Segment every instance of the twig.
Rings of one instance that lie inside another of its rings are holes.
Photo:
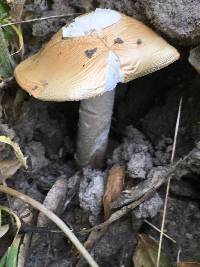
[[[156,190],[153,188],[146,192],[139,200],[138,200],[128,205],[123,207],[119,210],[112,214],[109,218],[109,219],[102,223],[87,230],[83,230],[82,232],[90,232],[94,230],[100,230],[114,222],[119,219],[125,215],[130,211],[135,208],[148,199],[153,196]]]
[[[154,229],[159,232],[161,232],[159,228],[158,228],[147,220],[146,219],[143,221]],[[174,243],[176,243],[176,240],[175,240],[168,235],[164,233],[163,234],[163,235]]]
[[[88,239],[85,241],[84,246],[88,251],[91,251],[94,246],[105,233],[107,229],[108,228],[104,228],[99,231],[95,231],[95,230],[90,232]],[[81,256],[75,267],[79,267],[83,265],[81,264],[83,259]],[[81,233],[83,232],[82,230]]]
[[[7,23],[6,24],[2,24],[2,26],[0,23],[0,28],[3,27],[1,28],[7,27],[12,25],[16,25],[21,24],[33,22],[41,21],[50,19],[59,18],[67,17],[76,15],[80,15],[82,13],[73,13],[71,14],[54,15],[46,17],[38,18],[37,18],[26,20],[19,21]]]
[[[181,96],[179,103],[179,105],[177,117],[175,130],[174,139],[171,158],[171,163],[175,162],[174,161],[175,152],[176,148],[177,138],[180,122],[180,118],[182,105],[182,98]]]
[[[180,262],[180,255],[182,251],[181,252],[181,248],[179,248],[177,255],[177,261],[176,259],[177,265],[177,267]]]
[[[161,231],[160,235],[158,251],[157,258],[156,267],[159,267],[161,253],[162,243],[163,238],[164,230],[166,215],[168,200],[169,193],[171,180],[171,176],[169,176],[167,181],[167,185],[165,198],[163,214],[162,222],[161,227]],[[171,158],[171,164],[173,164],[176,147],[177,138],[179,127],[180,122],[180,118],[182,103],[182,96],[179,103],[179,105],[177,117],[175,130],[173,146]]]
[[[26,195],[11,188],[1,185],[0,186],[0,192],[3,192],[12,196],[20,199],[25,202],[29,204],[43,213],[59,227],[71,241],[87,261],[91,267],[98,267],[97,263],[94,260],[85,248],[64,222],[56,215],[51,211],[49,210],[43,205],[37,201]]]
[[[135,201],[123,207],[117,211],[113,213],[109,219],[102,223],[89,229],[85,229],[80,232],[84,233],[88,233],[94,230],[100,230],[116,221],[128,213],[135,208],[148,199],[155,193],[157,189],[158,189],[166,182],[167,178],[173,174],[178,166],[188,159],[191,155],[192,152],[191,152],[182,159],[180,159],[174,164],[172,166],[167,173],[163,182],[160,183],[154,187],[150,188],[142,197]]]

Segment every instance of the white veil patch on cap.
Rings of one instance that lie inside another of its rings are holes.
[[[106,81],[104,87],[104,92],[114,90],[118,82],[124,82],[124,75],[121,69],[119,58],[110,50],[109,52],[108,59],[108,63],[106,71],[105,80]]]
[[[64,38],[71,37],[78,37],[88,35],[94,32],[99,32],[103,29],[119,21],[121,17],[120,13],[116,11],[109,9],[103,9],[97,8],[96,10],[86,15],[75,18],[74,22],[71,23],[67,26],[62,27],[62,35]]]

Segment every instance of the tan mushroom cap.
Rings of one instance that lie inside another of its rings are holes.
[[[20,86],[30,94],[39,99],[52,101],[80,100],[103,94],[105,91],[115,89],[110,86],[106,86],[109,72],[108,69],[108,63],[113,72],[121,72],[115,76],[121,75],[117,82],[126,82],[163,68],[179,58],[179,54],[175,48],[170,45],[162,38],[142,23],[130,17],[120,14],[120,18],[116,23],[104,28],[99,32],[95,31],[88,35],[76,37],[63,38],[62,30],[55,34],[51,40],[36,54],[21,62],[15,69],[15,77]],[[120,71],[113,62],[109,62],[110,54],[119,60]]]

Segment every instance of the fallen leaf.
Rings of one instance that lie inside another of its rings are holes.
[[[17,158],[20,162],[25,168],[28,168],[26,160],[27,160],[27,157],[24,157],[24,156],[18,144],[14,142],[8,137],[4,136],[0,136],[0,142],[2,142],[11,145],[14,150],[14,152]]]
[[[154,240],[148,236],[144,234],[139,234],[138,237],[138,244],[135,253],[133,257],[134,266],[137,267],[154,267],[156,266],[158,247],[158,243]],[[172,266],[169,261],[167,257],[162,253],[160,258],[160,262],[159,267],[170,267]]]
[[[12,244],[8,249],[3,257],[1,258],[0,263],[0,267],[17,267],[17,259],[18,253],[20,242],[21,241],[20,237],[17,236],[14,240]]]
[[[110,169],[107,181],[106,190],[103,200],[104,208],[104,219],[107,220],[110,216],[111,212],[110,207],[110,203],[115,200],[116,200],[122,191],[124,186],[125,172],[125,171],[124,167],[117,165],[115,165]]]
[[[21,166],[21,162],[18,161],[20,160],[2,160],[4,161],[0,161],[0,182],[2,178],[2,180],[5,180],[13,176]]]
[[[180,262],[177,267],[200,267],[200,263],[192,262]]]
[[[24,7],[25,1],[25,0],[16,1],[16,0],[14,1],[10,1],[10,3],[11,9],[10,14],[12,18],[12,20],[17,21],[19,21],[21,19]]]
[[[7,213],[14,218],[15,222],[16,230],[15,238],[17,236],[21,227],[21,223],[20,219],[13,210],[7,207],[3,206],[0,205],[1,214],[2,212],[3,211]]]
[[[64,178],[60,178],[54,183],[52,187],[48,192],[43,203],[43,204],[45,207],[59,215],[62,213],[63,206],[67,191],[67,183],[65,179]],[[45,216],[45,214],[41,212],[40,212],[38,216],[37,225],[39,227],[43,227],[47,226],[50,222],[49,218]]]

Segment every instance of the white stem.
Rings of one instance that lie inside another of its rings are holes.
[[[76,160],[79,166],[83,167],[89,165],[94,168],[101,168],[104,162],[110,128],[113,109],[114,98],[115,94],[115,90],[112,90],[103,94],[102,96],[97,96],[97,97],[81,101],[79,112],[78,139],[77,137],[77,149]]]

